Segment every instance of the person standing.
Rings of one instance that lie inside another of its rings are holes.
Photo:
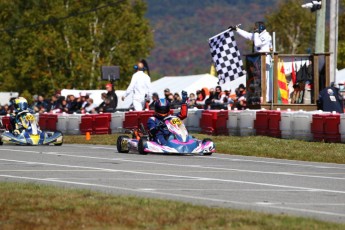
[[[272,38],[268,31],[266,29],[264,22],[260,21],[259,21],[255,23],[253,32],[248,32],[239,28],[238,26],[230,26],[229,29],[237,32],[238,34],[246,39],[253,41],[253,52],[256,53],[266,53],[266,89],[267,87],[266,94],[266,102],[270,102],[272,99],[272,95],[273,89],[272,85],[269,72],[271,67],[271,57],[270,52],[272,52]]]
[[[108,108],[103,112],[115,112],[118,103],[118,99],[112,84],[111,83],[107,83],[109,84],[106,84],[107,95],[107,99],[109,100]]]
[[[144,107],[146,99],[151,96],[150,95],[151,85],[151,80],[149,76],[143,71],[146,71],[146,68],[143,62],[144,61],[140,61],[134,68],[136,71],[134,75],[132,77],[130,84],[127,89],[124,96],[122,96],[122,100],[124,101],[126,97],[132,93],[132,98],[133,102],[132,102],[135,111],[142,111]]]

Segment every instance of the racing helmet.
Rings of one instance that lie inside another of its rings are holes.
[[[264,22],[260,21],[256,22],[255,23],[256,32],[257,30],[259,34],[260,33],[263,32],[266,28]]]
[[[154,105],[154,109],[156,114],[160,116],[167,116],[169,114],[170,110],[170,101],[164,98],[157,100],[156,101]]]
[[[16,98],[14,101],[14,107],[16,112],[20,112],[28,109],[28,104],[27,100],[23,97],[18,97],[20,98]]]

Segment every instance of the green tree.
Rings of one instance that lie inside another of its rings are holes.
[[[266,15],[266,21],[268,30],[276,33],[276,48],[277,52],[284,53],[293,54],[300,53],[300,54],[313,52],[314,48],[315,39],[315,13],[310,13],[310,11],[301,7],[304,1],[300,0],[289,0],[285,1],[282,1],[277,10]]]
[[[343,10],[342,10],[340,14],[339,13],[338,30],[338,48],[337,67],[338,69],[342,69],[345,68],[345,27],[344,29],[345,21],[345,11]],[[344,9],[345,5],[345,0],[341,0],[340,3],[339,1],[341,9],[343,9]]]
[[[23,92],[25,90],[34,94],[48,95],[61,88],[94,89],[101,88],[104,83],[101,79],[101,65],[120,65],[121,80],[116,83],[117,88],[123,88],[127,86],[133,71],[132,67],[139,59],[147,57],[153,46],[153,37],[149,23],[144,16],[147,9],[144,1],[134,0],[111,1],[107,0],[94,0],[74,1],[70,0],[58,1],[39,0],[13,1],[0,0],[0,53],[0,90]]]

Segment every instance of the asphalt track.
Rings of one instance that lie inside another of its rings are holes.
[[[282,213],[315,218],[328,221],[345,223],[345,165],[295,161],[217,154],[210,156],[195,156],[118,154],[115,146],[81,145],[70,145],[66,144],[62,146],[22,146],[6,145],[0,146],[0,181],[18,181],[50,184],[68,187],[73,187],[104,191],[109,193],[141,196],[175,200],[211,206],[229,207],[239,209],[246,209],[271,213]]]

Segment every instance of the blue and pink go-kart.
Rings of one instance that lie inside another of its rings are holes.
[[[212,140],[207,138],[202,140],[199,140],[189,134],[185,126],[179,117],[171,115],[167,117],[163,121],[170,133],[167,139],[167,145],[161,145],[154,141],[152,139],[145,129],[141,123],[140,129],[136,130],[131,130],[132,138],[126,135],[122,135],[118,137],[117,142],[117,149],[119,153],[138,152],[141,154],[155,153],[178,154],[205,155],[210,155],[215,152],[215,146]]]

